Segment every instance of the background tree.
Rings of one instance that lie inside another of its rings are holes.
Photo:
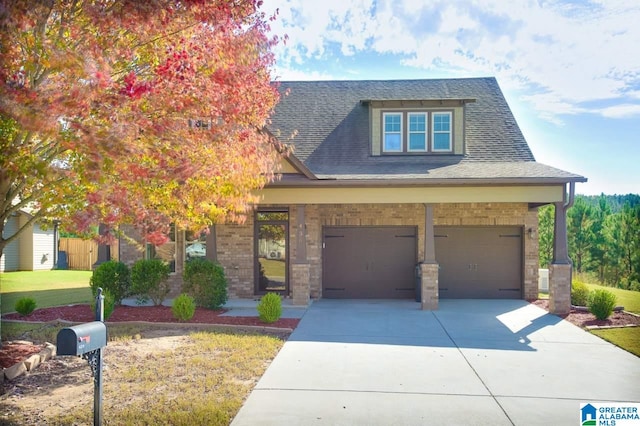
[[[552,262],[553,258],[554,225],[555,205],[550,204],[539,208],[538,212],[539,224],[538,228],[539,244],[539,266],[542,268],[548,268],[548,265]]]
[[[636,194],[620,195],[603,195],[597,196],[577,196],[574,205],[568,212],[568,229],[569,255],[573,262],[577,272],[588,273],[596,281],[606,285],[640,291],[640,196]],[[545,267],[551,258],[553,229],[553,206],[549,205],[539,208],[539,246],[540,267]]]
[[[583,272],[583,266],[590,260],[589,255],[591,249],[593,245],[593,235],[591,226],[593,225],[593,211],[592,207],[588,205],[582,197],[576,197],[574,204],[567,212],[567,231],[568,243],[572,261],[575,268],[578,273]]]

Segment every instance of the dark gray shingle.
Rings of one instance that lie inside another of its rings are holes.
[[[344,179],[360,179],[383,178],[393,179],[416,178],[494,178],[532,177],[575,178],[580,176],[537,164],[494,77],[463,79],[396,80],[378,81],[335,81],[279,82],[283,94],[272,118],[271,130],[285,142],[293,132],[297,134],[290,142],[294,147],[294,154],[314,173],[320,177]],[[371,156],[369,145],[369,106],[360,101],[369,99],[384,100],[461,99],[473,97],[476,101],[466,105],[465,128],[466,151],[464,156]],[[484,163],[499,163],[492,166]]]

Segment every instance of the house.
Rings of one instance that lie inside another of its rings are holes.
[[[553,263],[550,267],[550,305],[553,312],[569,311],[571,264],[567,254],[566,209],[572,204],[575,182],[585,182],[586,178],[536,162],[495,79],[488,78],[426,80],[281,82],[279,87],[283,94],[268,130],[293,147],[293,153],[282,160],[279,178],[259,192],[260,201],[244,225],[218,224],[202,241],[207,257],[218,260],[225,268],[231,297],[252,298],[273,290],[293,299],[294,304],[307,304],[310,298],[418,298],[423,309],[437,309],[439,298],[537,298],[538,269],[537,208],[550,203],[556,206],[556,230]],[[185,261],[185,247],[197,241],[184,233],[174,232],[167,261],[174,261],[174,292],[179,292],[180,274]],[[122,241],[120,259],[132,261],[143,255]]]
[[[56,264],[58,235],[56,223],[46,227],[37,221],[25,229],[19,236],[4,248],[2,257],[0,257],[0,272],[46,270],[52,270]],[[10,216],[4,228],[3,237],[8,238],[13,235],[32,218],[31,214],[23,209]]]

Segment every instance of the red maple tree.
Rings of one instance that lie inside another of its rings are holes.
[[[270,69],[274,61],[272,48],[278,40],[267,36],[270,19],[260,11],[261,0],[0,0],[0,256],[7,244],[35,220],[70,219],[66,226],[78,232],[88,232],[92,224],[105,224],[102,240],[109,240],[121,224],[135,225],[147,241],[158,245],[165,241],[170,222],[183,229],[202,230],[216,222],[240,220],[254,199],[252,192],[272,180],[282,147],[263,130],[278,99],[277,89],[271,82]],[[13,235],[2,234],[8,219],[20,209],[29,212],[31,219]]]

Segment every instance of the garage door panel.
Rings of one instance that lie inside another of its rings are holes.
[[[323,297],[328,298],[411,298],[415,296],[414,270],[416,259],[416,227],[326,227],[324,231],[323,272]]]
[[[441,298],[500,298],[519,299],[522,295],[522,230],[517,227],[436,227],[436,237],[435,241],[436,259],[440,266],[439,277],[439,294]]]

